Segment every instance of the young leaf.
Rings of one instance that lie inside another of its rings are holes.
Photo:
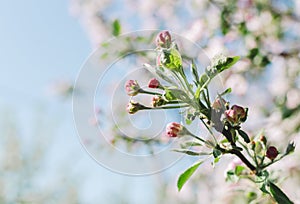
[[[113,28],[112,33],[114,36],[119,36],[121,32],[121,25],[118,19],[117,19],[113,21],[112,28]]]
[[[178,191],[180,191],[181,190],[183,186],[192,175],[203,162],[204,161],[199,161],[197,162],[190,167],[184,172],[180,175],[178,180],[177,183]]]
[[[180,147],[184,149],[194,146],[203,146],[203,143],[200,143],[195,140],[190,140],[188,141],[187,141],[183,143],[180,144]]]
[[[182,153],[184,153],[191,156],[203,156],[208,155],[211,153],[201,152],[197,152],[187,149],[174,149],[171,151]]]
[[[199,81],[199,77],[196,64],[195,63],[193,59],[192,62],[190,66],[191,67],[191,71],[193,75],[195,81],[198,82]]]
[[[241,175],[242,171],[246,168],[243,166],[238,166],[240,165],[236,166],[235,170],[235,174],[238,176]]]
[[[273,183],[269,181],[270,192],[272,196],[278,203],[279,204],[293,204],[293,203],[281,189]]]
[[[164,95],[165,99],[169,101],[176,100],[177,99],[176,96],[174,96],[173,92],[168,89],[165,89],[165,94]]]
[[[229,68],[235,64],[240,58],[239,56],[235,56],[233,57],[227,57],[227,59],[225,63],[220,65],[220,67],[218,67],[218,66],[217,64],[217,69],[219,73],[220,73],[225,70]]]
[[[260,189],[263,193],[270,194],[270,193],[266,188],[266,183],[264,182],[260,188]]]
[[[244,133],[244,131],[239,129],[238,131],[239,135],[243,138],[246,143],[250,143],[250,141],[249,137],[245,131]]]
[[[223,96],[227,94],[231,93],[232,89],[231,88],[227,88],[225,91],[218,95]]]
[[[187,103],[191,102],[190,101],[190,99],[188,95],[183,91],[179,89],[174,88],[170,88],[167,90],[171,92],[171,93],[175,98]]]

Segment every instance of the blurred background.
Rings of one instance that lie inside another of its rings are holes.
[[[295,0],[204,0],[178,1],[166,0],[141,1],[125,0],[76,0],[64,1],[54,0],[46,2],[30,0],[24,1],[1,1],[0,14],[0,67],[1,71],[0,80],[1,95],[0,102],[0,203],[250,203],[245,192],[252,191],[250,186],[226,183],[223,174],[229,159],[225,159],[213,169],[209,163],[203,165],[179,194],[176,188],[177,175],[196,159],[187,157],[162,173],[141,177],[126,176],[112,172],[96,163],[87,153],[81,144],[74,123],[72,108],[73,86],[81,67],[92,51],[111,48],[102,42],[122,34],[138,30],[158,29],[170,30],[201,46],[209,58],[220,52],[230,55],[238,55],[243,57],[232,70],[228,71],[222,76],[224,87],[232,87],[233,91],[228,100],[250,107],[249,123],[245,124],[245,129],[253,135],[264,129],[269,141],[283,151],[289,141],[299,141],[300,115],[300,65],[300,2]],[[295,203],[300,203],[300,180],[299,151],[297,146],[295,153],[272,167],[278,171],[281,179],[280,185]],[[122,135],[112,127],[112,140],[120,146],[126,145],[128,152],[147,146],[154,147],[157,143],[139,145]],[[87,149],[89,145],[97,144],[97,138],[90,138],[84,143]],[[85,122],[92,126],[98,126],[97,121],[93,117]],[[100,155],[105,146],[95,147]],[[131,49],[128,43],[124,40],[125,49]],[[258,200],[257,203],[270,203],[266,200]]]

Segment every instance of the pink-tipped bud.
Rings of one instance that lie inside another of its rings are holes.
[[[266,153],[266,157],[272,160],[274,160],[278,155],[278,151],[276,147],[272,146],[271,146],[267,149]]]
[[[148,86],[150,88],[159,88],[160,86],[160,82],[155,78],[153,78],[149,81]]]
[[[139,103],[132,100],[131,100],[127,106],[126,110],[129,114],[133,114],[140,110],[146,109],[145,108],[145,106],[144,106]]]
[[[140,87],[137,81],[135,80],[129,80],[125,83],[125,87],[126,93],[130,96],[134,96],[138,94],[140,90]]]
[[[231,108],[231,109],[236,111],[236,115],[237,114],[240,121],[243,122],[246,120],[247,116],[247,108],[243,108],[243,107],[237,105],[233,105]]]
[[[156,46],[158,47],[169,48],[171,44],[171,36],[169,32],[167,31],[163,31],[159,33],[156,38]]]
[[[235,110],[229,109],[230,110],[226,110],[224,113],[226,120],[233,125],[239,124],[238,123],[238,119],[237,114]]]
[[[175,137],[179,136],[183,129],[183,126],[181,124],[174,122],[170,123],[166,126],[166,135],[169,137]]]
[[[243,122],[247,119],[247,115],[248,109],[237,105],[233,105],[231,108],[231,109],[225,111],[224,113],[226,120],[234,126],[238,125]]]

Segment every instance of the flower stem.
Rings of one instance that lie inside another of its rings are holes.
[[[151,107],[146,107],[149,109],[154,109],[152,110],[161,109],[173,109],[182,108],[189,107],[189,105],[180,105],[182,106],[178,105],[180,106],[162,106],[153,108]]]
[[[162,94],[161,93],[157,93],[144,90],[145,89],[140,89],[139,92],[140,93],[152,95],[157,95],[161,96]]]

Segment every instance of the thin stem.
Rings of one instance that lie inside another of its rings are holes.
[[[140,93],[144,94],[157,95],[161,96],[162,94],[161,93],[157,93],[149,91],[143,90],[145,89],[140,89],[139,92]]]
[[[207,129],[213,138],[215,143],[215,144],[219,144],[218,143],[211,129],[210,129],[202,118],[200,118],[200,119]]]
[[[189,107],[189,105],[182,105],[180,106],[162,106],[153,108],[151,107],[147,107],[147,109],[151,109],[155,110],[160,109],[173,109],[182,108]]]
[[[186,102],[180,101],[168,101],[167,104],[177,104],[184,103]]]
[[[194,138],[199,140],[205,144],[211,147],[213,147],[210,143],[199,137],[189,132],[190,136]]]
[[[194,94],[194,93],[190,86],[189,82],[187,81],[186,76],[183,70],[183,68],[182,66],[179,72],[182,77],[184,80],[188,89],[193,96]]]

